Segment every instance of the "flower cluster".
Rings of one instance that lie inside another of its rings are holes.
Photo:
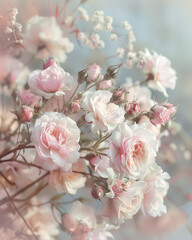
[[[133,48],[135,38],[131,26],[127,21],[123,22],[121,28],[128,33],[128,40],[124,48],[120,46],[116,51],[117,59],[121,58],[122,63],[105,67],[97,63],[91,64],[77,73],[67,69],[67,65],[60,66],[58,62],[64,62],[67,57],[66,53],[71,52],[75,46],[70,39],[70,34],[74,33],[76,38],[84,45],[97,51],[106,45],[99,34],[104,31],[110,33],[110,41],[114,41],[119,37],[111,16],[104,16],[104,12],[96,10],[90,16],[83,7],[78,7],[74,15],[65,16],[65,20],[60,20],[57,8],[55,16],[46,17],[36,15],[27,21],[23,38],[23,45],[27,52],[33,53],[33,61],[36,57],[44,59],[44,65],[30,71],[23,82],[7,81],[17,69],[20,74],[23,70],[23,66],[9,67],[5,74],[0,72],[2,86],[7,85],[5,89],[12,98],[10,105],[14,109],[10,112],[12,121],[5,128],[3,120],[1,124],[0,151],[0,185],[6,194],[0,200],[0,206],[4,206],[7,202],[11,201],[15,212],[23,219],[27,229],[25,234],[39,237],[40,240],[51,240],[59,234],[59,228],[70,235],[72,240],[106,240],[113,237],[111,230],[117,230],[126,219],[131,219],[139,212],[152,217],[159,217],[167,212],[164,201],[169,187],[169,175],[157,164],[158,152],[161,146],[162,136],[166,135],[172,122],[172,118],[176,112],[176,106],[167,102],[159,103],[153,100],[151,89],[160,91],[168,97],[167,88],[175,89],[176,75],[168,59],[156,53],[151,53],[147,50],[136,53]],[[119,86],[116,80],[122,67],[133,67],[137,62],[137,70],[143,72],[144,79],[139,82],[133,82],[129,78]],[[81,31],[78,25],[78,20],[92,25],[91,34]],[[98,211],[83,203],[87,200],[94,202],[100,200],[102,205]],[[73,203],[70,211],[64,206]],[[39,195],[46,187],[47,191]],[[72,197],[78,193],[78,198]],[[17,205],[20,201],[24,205]]]

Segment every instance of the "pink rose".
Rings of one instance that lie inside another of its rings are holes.
[[[154,217],[161,216],[161,215],[166,213],[166,207],[164,204],[164,198],[167,194],[168,189],[169,187],[169,183],[165,180],[168,180],[170,177],[168,173],[163,171],[160,166],[158,166],[155,162],[150,168],[146,177],[145,176],[145,180],[147,184],[145,189],[144,200],[144,211],[145,211],[150,215]]]
[[[170,111],[165,107],[159,105],[157,106],[156,106],[152,108],[151,109],[149,113],[149,118],[151,122],[151,123],[156,124],[163,124],[169,121],[170,119]]]
[[[104,132],[105,130],[112,131],[120,122],[121,124],[124,120],[124,116],[125,112],[124,109],[115,104],[110,102],[111,96],[112,98],[112,93],[108,91],[104,90],[99,90],[94,92],[90,91],[86,92],[84,95],[82,106],[85,110],[87,114],[86,113],[85,119],[89,124],[90,122],[93,131],[103,130]]]
[[[99,75],[101,71],[100,65],[99,67],[97,64],[94,64],[90,66],[89,65],[87,69],[88,73],[88,81],[91,82],[95,81]]]
[[[67,171],[71,170],[73,164],[78,160],[79,156],[79,152],[78,152],[80,148],[79,144],[80,132],[79,128],[77,126],[75,121],[61,113],[53,112],[48,112],[43,114],[43,116],[36,120],[31,137],[31,139],[35,146],[36,150],[36,160],[37,164],[47,170],[53,170],[61,168],[63,171]]]
[[[167,97],[168,95],[166,91],[167,88],[173,89],[175,88],[176,80],[176,74],[175,70],[171,67],[171,62],[165,57],[161,55],[158,55],[155,51],[152,55],[147,48],[142,56],[143,62],[144,60],[144,65],[143,70],[149,80],[148,84],[152,89],[157,90],[161,92]]]
[[[22,123],[29,122],[32,120],[34,113],[34,109],[28,106],[24,105],[16,112],[18,113],[16,113],[18,118]]]
[[[131,179],[136,179],[140,178],[145,173],[149,166],[150,166],[154,163],[156,155],[158,148],[158,142],[155,137],[155,136],[150,133],[144,126],[137,124],[131,125],[133,126],[128,126],[127,123],[119,124],[112,134],[111,139],[112,142],[110,146],[111,164],[117,174],[122,174],[120,175],[128,177]]]
[[[35,95],[29,92],[31,91],[28,90],[23,90],[23,91],[18,93],[19,99],[20,99],[22,104],[27,105],[33,105],[34,103],[35,107],[38,107],[39,103],[41,98],[40,97]]]
[[[49,185],[53,188],[58,192],[62,192],[64,191],[71,194],[76,194],[77,190],[85,186],[86,178],[83,174],[74,173],[72,172],[66,173],[59,169],[52,172],[49,178]],[[84,160],[80,159],[77,162],[72,165],[72,170],[77,171],[84,172],[85,170],[85,165]]]
[[[136,102],[130,102],[132,103],[127,103],[125,107],[126,113],[130,115],[136,115],[140,113],[141,111],[141,110],[138,103]]]
[[[28,84],[31,92],[39,96],[43,96],[44,98],[49,99],[54,95],[63,95],[65,90],[70,90],[73,84],[73,79],[70,75],[70,74],[66,72],[60,67],[53,65],[43,70],[36,70],[31,73],[28,79]]]
[[[112,199],[106,199],[103,206],[102,211],[103,215],[107,217],[113,222],[123,222],[124,219],[129,219],[137,213],[141,207],[143,199],[144,194],[145,182],[141,181],[140,181],[132,183],[128,182],[122,191],[119,191],[117,196],[116,196]]]

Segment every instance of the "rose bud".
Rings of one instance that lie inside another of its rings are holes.
[[[141,110],[138,103],[136,102],[130,102],[132,103],[127,103],[125,107],[125,109],[126,113],[130,115],[134,115],[134,116],[140,113],[141,111]]]
[[[98,84],[97,89],[105,90],[111,88],[112,86],[112,80],[104,80],[106,81],[102,81]],[[102,77],[103,79],[103,76]]]
[[[99,186],[94,186],[94,188],[92,188],[92,192],[91,193],[93,198],[98,199],[99,199],[104,196],[104,192],[102,188]]]
[[[111,101],[116,104],[122,103],[125,99],[125,91],[121,90],[117,90],[119,91],[114,92],[112,96]]]
[[[39,105],[39,103],[41,99],[42,98],[33,94],[28,90],[23,90],[22,92],[18,93],[18,95],[20,100],[23,105],[35,105],[33,106],[38,107]]]
[[[161,105],[163,106],[169,110],[171,117],[174,115],[175,115],[176,111],[177,111],[175,106],[172,104],[166,102]]]
[[[107,68],[107,72],[104,77],[105,80],[116,79],[119,72],[119,70],[122,64],[118,64],[120,65],[114,65]]]
[[[33,117],[34,111],[34,109],[28,106],[24,105],[17,111],[16,110],[16,114],[18,118],[22,123],[26,122],[30,122]]]
[[[87,70],[88,72],[88,80],[87,78],[88,82],[92,82],[95,81],[100,74],[101,70],[100,66],[96,65],[98,64],[94,64],[90,66],[89,66]]]
[[[87,68],[79,72],[78,73],[78,83],[80,84],[86,81],[87,81],[89,74],[88,73],[88,69]]]
[[[52,58],[50,58],[44,65],[43,69],[46,69],[51,66],[57,66],[58,68],[58,65],[54,62]]]
[[[170,119],[170,113],[168,109],[167,108],[160,105],[154,107],[152,107],[149,113],[149,118],[152,124],[156,125],[157,124],[163,124],[169,121]]]
[[[78,100],[74,100],[72,103],[71,108],[72,106],[72,113],[76,113],[79,112],[81,107],[80,108],[80,104]]]

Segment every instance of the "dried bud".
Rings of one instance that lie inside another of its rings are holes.
[[[91,82],[95,81],[100,74],[101,70],[100,66],[96,65],[98,64],[94,64],[90,66],[89,66],[87,70],[88,72],[88,77],[87,81],[90,82]]]
[[[125,99],[125,95],[126,95],[124,90],[119,90],[115,92],[114,92],[112,96],[111,100],[113,103],[118,104],[122,103]]]
[[[34,111],[34,109],[28,106],[24,105],[17,111],[16,110],[16,114],[18,118],[22,123],[26,122],[30,122],[33,117]]]
[[[98,199],[99,199],[104,196],[104,192],[102,188],[101,187],[96,185],[96,187],[95,185],[93,189],[92,187],[92,192],[91,193],[93,198]]]
[[[170,119],[170,113],[168,109],[160,105],[153,107],[150,109],[149,115],[149,118],[151,122],[152,123],[156,125],[157,124],[163,124],[169,121]]]
[[[120,65],[114,65],[107,68],[107,72],[104,77],[105,80],[114,79],[116,79],[119,72],[119,70],[122,64],[118,64]]]
[[[46,69],[51,66],[59,66],[52,60],[54,59],[50,58],[49,59],[44,65],[43,69]]]
[[[130,102],[132,103],[127,103],[125,107],[125,109],[126,113],[130,115],[135,116],[141,112],[141,110],[138,103],[136,102]]]
[[[72,103],[71,108],[72,106],[72,113],[78,113],[80,110],[80,102],[78,100],[74,100]]]
[[[80,84],[86,81],[87,81],[89,74],[88,73],[88,69],[85,69],[79,72],[78,73],[78,83]]]

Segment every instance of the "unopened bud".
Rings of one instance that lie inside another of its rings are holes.
[[[78,100],[74,100],[72,103],[71,108],[72,106],[72,113],[78,113],[80,110],[80,104]]]
[[[172,104],[166,102],[162,104],[162,106],[168,109],[170,113],[171,118],[173,116],[174,116],[177,110],[175,106]]]
[[[101,70],[100,66],[99,66],[96,64],[92,64],[92,65],[88,67],[87,72],[88,70],[88,80],[87,78],[88,82],[92,82],[96,80],[100,74]]]
[[[138,103],[136,102],[130,102],[132,103],[127,103],[125,107],[125,110],[127,114],[134,116],[140,113],[141,111],[141,110]]]
[[[107,68],[107,72],[104,77],[105,80],[114,79],[116,79],[118,75],[119,71],[120,68],[122,64],[118,64],[120,65],[114,65]]]
[[[162,106],[159,105],[151,108],[149,113],[148,115],[151,122],[151,123],[156,125],[157,124],[163,124],[169,121],[170,119],[170,113],[168,109]]]
[[[16,111],[16,114],[18,118],[22,123],[26,122],[30,122],[33,117],[34,111],[34,109],[28,106],[23,105],[20,109]]]
[[[80,84],[86,81],[87,81],[89,74],[88,75],[88,71],[89,70],[85,69],[79,72],[78,73],[78,83]]]
[[[111,101],[116,104],[122,103],[125,99],[125,91],[121,90],[117,90],[119,91],[114,92],[112,96]]]
[[[43,69],[46,69],[51,66],[58,66],[55,62],[55,60],[54,62],[52,58],[50,58],[44,65]]]

